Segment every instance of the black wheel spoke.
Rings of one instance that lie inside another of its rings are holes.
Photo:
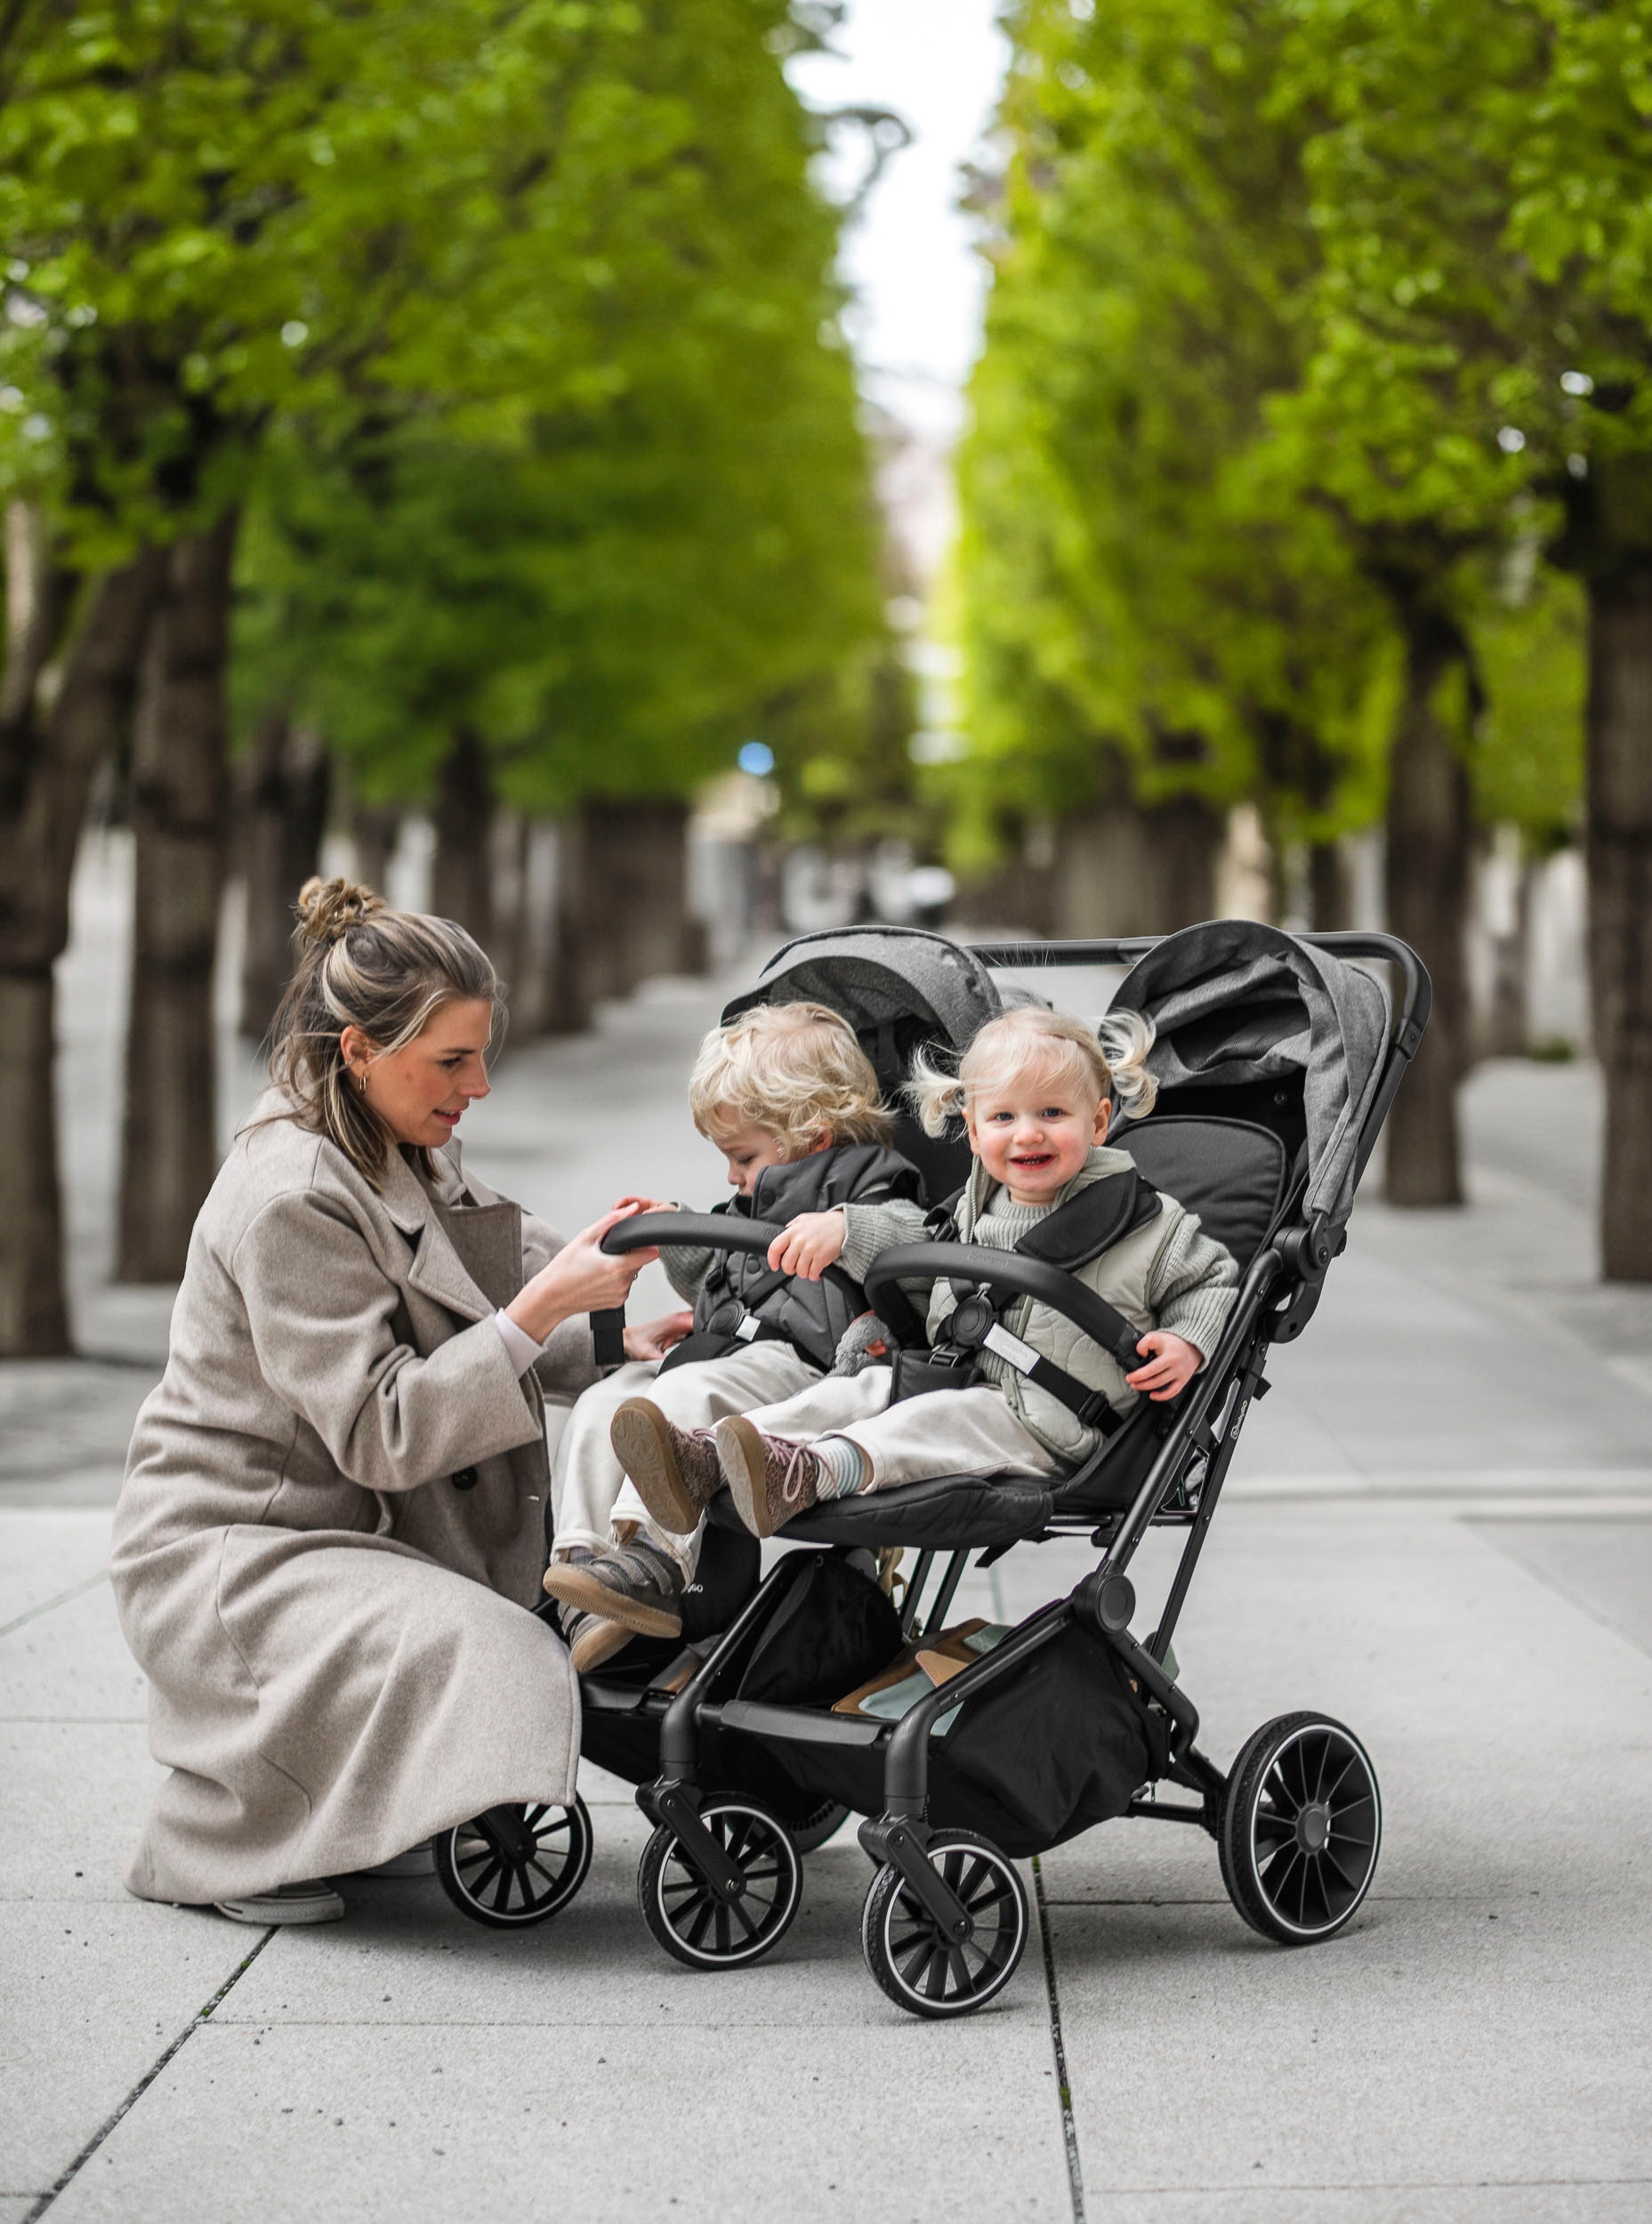
[[[753,1919],[742,1901],[737,1900],[726,1904],[730,1914],[743,1926],[748,1939],[756,1938],[760,1932],[760,1922]]]

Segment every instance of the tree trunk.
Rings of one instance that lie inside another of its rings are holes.
[[[136,841],[136,879],[117,1231],[117,1279],[131,1282],[170,1282],[181,1277],[193,1224],[215,1173],[218,1160],[213,977],[223,882],[228,792],[225,689],[231,576],[237,519],[230,511],[211,529],[184,536],[168,551],[165,585],[146,644],[133,740],[131,815]]]
[[[69,890],[88,795],[98,768],[111,757],[129,721],[141,644],[165,566],[159,552],[145,549],[87,587],[58,564],[39,512],[17,502],[6,512],[7,661],[0,697],[0,1357],[56,1355],[69,1348],[54,1084],[54,963],[68,942]]]
[[[594,798],[581,808],[583,869],[579,876],[577,939],[584,1003],[626,995],[645,978],[697,971],[703,963],[703,951],[687,903],[687,806],[680,802],[622,802]]]
[[[591,930],[586,887],[589,866],[584,813],[575,810],[557,824],[553,912],[542,1028],[547,1035],[575,1035],[590,1028],[592,1016],[585,958],[586,940]]]
[[[263,1040],[294,970],[292,944],[297,892],[316,870],[329,801],[330,766],[312,731],[295,728],[284,712],[266,716],[256,733],[248,770],[243,841],[247,911],[239,1031],[251,1041]]]
[[[1100,809],[1069,816],[1058,827],[1053,911],[1057,935],[1066,939],[1168,933],[1212,916],[1215,908],[1215,876],[1225,834],[1225,815],[1197,798],[1186,797],[1148,809],[1122,794]]]
[[[439,778],[431,894],[431,911],[464,927],[485,950],[490,949],[495,925],[491,842],[496,804],[488,764],[480,740],[469,728],[456,729]]]
[[[1606,1124],[1601,1211],[1602,1271],[1608,1280],[1652,1282],[1652,563],[1590,580],[1590,653],[1587,725],[1587,856],[1589,874],[1590,971],[1595,1044],[1605,1081]]]
[[[356,802],[350,811],[350,832],[355,852],[355,874],[358,883],[382,896],[385,894],[391,863],[400,833],[400,813],[393,807]]]
[[[1415,606],[1401,608],[1406,649],[1406,683],[1391,750],[1385,866],[1386,910],[1390,930],[1411,945],[1428,967],[1433,986],[1433,1016],[1387,1122],[1387,1198],[1391,1205],[1419,1207],[1453,1206],[1463,1202],[1455,1090],[1468,1062],[1468,999],[1465,944],[1471,855],[1471,802],[1468,767],[1449,728],[1439,697],[1445,682],[1467,652],[1457,626],[1435,612]]]
[[[1324,932],[1347,931],[1352,925],[1352,896],[1347,859],[1341,843],[1335,841],[1310,844],[1308,864],[1310,915],[1314,931]]]

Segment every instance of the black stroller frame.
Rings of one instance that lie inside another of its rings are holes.
[[[985,1485],[958,1533],[937,1502],[948,1479],[813,1508],[786,1528],[787,1539],[835,1550],[901,1543],[920,1548],[899,1617],[905,1640],[939,1632],[973,1551],[987,1566],[1017,1542],[1087,1535],[1101,1557],[1068,1595],[1043,1608],[891,1722],[724,1696],[729,1677],[810,1556],[785,1553],[678,1689],[618,1692],[586,1683],[587,1720],[640,1710],[658,1721],[658,1772],[636,1795],[657,1827],[639,1877],[644,1915],[661,1945],[692,1967],[748,1965],[778,1944],[802,1898],[797,1837],[760,1800],[721,1798],[700,1779],[706,1744],[726,1731],[789,1755],[805,1782],[810,1753],[882,1764],[882,1805],[858,1833],[876,1870],[863,1915],[862,1943],[874,1978],[901,2008],[923,2016],[952,2016],[979,2008],[1010,1979],[1028,1932],[1025,1891],[1011,1860],[987,1837],[930,1820],[932,1734],[939,1719],[1011,1679],[1076,1624],[1110,1651],[1151,1721],[1153,1769],[1123,1810],[1132,1817],[1201,1827],[1217,1841],[1224,1884],[1251,1927],[1281,1944],[1311,1944],[1344,1928],[1368,1891],[1381,1841],[1381,1803],[1374,1767],[1352,1731],[1318,1713],[1283,1715],[1255,1731],[1226,1772],[1198,1747],[1199,1712],[1176,1679],[1169,1649],[1253,1399],[1267,1395],[1269,1349],[1301,1334],[1344,1239],[1322,1213],[1302,1217],[1303,1171],[1299,1161],[1262,1244],[1246,1266],[1218,1350],[1173,1407],[1144,1401],[1078,1471],[1057,1484],[1007,1476]],[[1003,1296],[1033,1296],[1085,1330],[1089,1294],[1076,1279],[1034,1259],[973,1246],[926,1242],[882,1253],[866,1277],[866,1298],[904,1347],[921,1348],[924,1332],[899,1284],[947,1278]],[[1355,1145],[1355,1180],[1363,1170],[1429,1018],[1431,986],[1414,952],[1387,934],[1345,932],[1294,938],[1337,958],[1387,962],[1399,976],[1398,1014]],[[725,1216],[652,1214],[611,1229],[604,1247],[620,1253],[668,1240],[765,1251],[776,1229]],[[993,970],[1130,964],[1155,947],[1157,938],[977,946],[972,955]],[[1131,1563],[1154,1525],[1183,1527],[1188,1533],[1156,1628],[1139,1638]],[[1137,1480],[1126,1502],[1085,1503],[1093,1477],[1120,1467]],[[1161,1781],[1192,1797],[1159,1799]],[[827,1804],[828,1830],[848,1810]]]

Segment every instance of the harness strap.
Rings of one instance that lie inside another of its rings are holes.
[[[1023,1376],[1071,1411],[1084,1426],[1097,1428],[1103,1436],[1111,1436],[1122,1424],[1122,1418],[1102,1393],[1039,1353],[995,1319],[981,1339],[982,1347],[994,1352]]]

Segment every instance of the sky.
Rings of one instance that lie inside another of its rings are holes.
[[[894,109],[913,130],[915,143],[892,157],[845,239],[842,267],[857,299],[847,320],[867,395],[931,438],[951,441],[962,419],[961,390],[979,347],[987,272],[971,246],[971,222],[955,207],[962,185],[959,167],[976,149],[995,104],[1008,48],[995,22],[995,0],[852,0],[833,43],[837,53],[798,57],[787,72],[802,97],[818,109],[871,103]],[[846,131],[834,167],[834,185],[857,178],[866,159],[864,135]]]

